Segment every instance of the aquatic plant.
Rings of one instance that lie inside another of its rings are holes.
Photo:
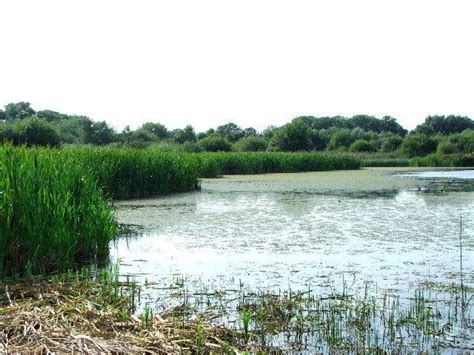
[[[360,160],[350,156],[342,154],[312,152],[314,153],[302,152],[287,153],[281,152],[241,152],[237,153],[221,152],[215,153],[200,153],[195,155],[200,161],[200,177],[214,177],[227,174],[252,174],[275,173],[283,173],[313,171],[342,170],[357,169],[360,167]]]
[[[0,147],[0,277],[11,275],[31,274],[39,274],[70,269],[84,262],[107,257],[109,249],[109,242],[116,232],[117,228],[110,203],[103,196],[93,175],[71,156],[58,150],[43,148],[15,148],[7,145]]]
[[[118,199],[137,198],[169,193],[193,191],[199,189],[199,160],[190,153],[162,152],[154,150],[125,149],[121,148],[74,147],[72,148],[64,149],[64,153],[93,174],[106,195]]]
[[[252,316],[252,313],[250,309],[246,307],[244,307],[241,311],[241,315],[243,326],[245,339],[248,339],[249,331],[249,327]]]

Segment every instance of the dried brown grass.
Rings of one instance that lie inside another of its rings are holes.
[[[100,283],[82,280],[62,282],[49,280],[38,282],[34,284],[28,283],[3,285],[0,297],[0,353],[57,353],[70,352],[93,353],[192,353],[205,352],[230,353],[239,351],[231,345],[236,333],[221,326],[216,326],[193,320],[178,322],[155,315],[150,323],[146,327],[139,318],[123,311],[128,299],[124,296],[115,299],[104,297]]]

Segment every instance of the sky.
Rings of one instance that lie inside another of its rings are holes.
[[[474,1],[402,0],[330,0],[324,1],[280,0],[202,0],[198,1],[122,0],[0,0],[0,107],[10,102],[27,101],[37,110],[50,109],[70,114],[84,114],[95,120],[105,120],[119,131],[129,124],[133,130],[145,122],[159,122],[172,129],[192,124],[198,132],[229,122],[261,130],[270,125],[281,125],[300,115],[340,115],[369,114],[377,116],[392,115],[406,128],[412,129],[430,114],[459,114],[474,117]]]

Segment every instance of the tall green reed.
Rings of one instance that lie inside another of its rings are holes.
[[[27,272],[36,274],[57,271],[65,271],[85,261],[108,256],[109,242],[116,233],[117,227],[110,204],[105,200],[93,176],[70,156],[58,150],[43,148],[17,148],[8,145],[0,147],[0,276],[21,275]]]
[[[344,154],[326,153],[317,153],[297,152],[293,153],[277,152],[255,152],[233,153],[223,152],[221,153],[199,153],[194,155],[199,158],[200,174],[201,177],[214,177],[226,174],[251,174],[274,173],[285,173],[311,171],[343,170],[352,169],[359,169],[361,160]]]

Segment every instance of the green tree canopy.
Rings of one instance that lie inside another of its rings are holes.
[[[194,129],[191,125],[187,125],[184,129],[177,129],[172,131],[171,134],[173,138],[177,143],[181,144],[187,142],[195,142],[196,140],[196,135]]]
[[[55,111],[49,110],[42,110],[36,112],[36,117],[46,120],[50,122],[57,122],[61,120],[65,120],[69,118],[69,116]]]
[[[231,144],[228,140],[221,136],[217,135],[213,135],[205,138],[197,142],[203,148],[203,150],[210,152],[216,152],[221,151],[225,152],[231,150]]]
[[[164,139],[169,137],[169,133],[166,127],[163,125],[159,123],[147,122],[142,125],[140,129],[148,131],[153,134],[156,138],[160,139]]]
[[[56,129],[49,123],[43,120],[36,118],[31,118],[22,120],[17,123],[17,129],[19,137],[19,143],[26,144],[30,146],[38,145],[39,146],[49,146],[56,147],[60,145],[60,137]]]
[[[232,146],[232,150],[237,151],[245,152],[246,151],[266,151],[268,146],[267,142],[263,138],[255,136],[249,136],[243,138],[237,142]]]
[[[94,122],[89,126],[85,126],[85,132],[84,143],[88,144],[101,145],[106,145],[115,142],[117,138],[116,134],[113,128],[109,127],[105,121],[99,122]]]
[[[435,152],[437,148],[437,142],[432,138],[426,135],[422,134],[411,134],[405,137],[400,147],[401,151],[411,157],[416,156],[424,156],[431,153]]]
[[[5,112],[7,121],[8,120],[15,120],[22,119],[30,117],[32,117],[35,115],[35,111],[30,107],[30,103],[26,102],[18,102],[16,103],[10,103],[5,106]]]
[[[432,135],[441,134],[446,135],[454,133],[458,133],[468,129],[474,130],[474,121],[468,117],[464,116],[454,116],[456,115],[442,116],[435,115],[433,116],[428,116],[423,123],[417,126],[414,133],[418,133],[428,135]]]
[[[235,142],[242,138],[244,135],[243,130],[238,126],[234,123],[231,122],[224,125],[218,126],[216,130],[216,133],[221,136],[225,138],[230,142]]]
[[[298,119],[296,119],[291,122],[283,126],[277,130],[270,143],[272,150],[283,151],[297,151],[312,150],[312,130],[308,127],[306,123]]]

